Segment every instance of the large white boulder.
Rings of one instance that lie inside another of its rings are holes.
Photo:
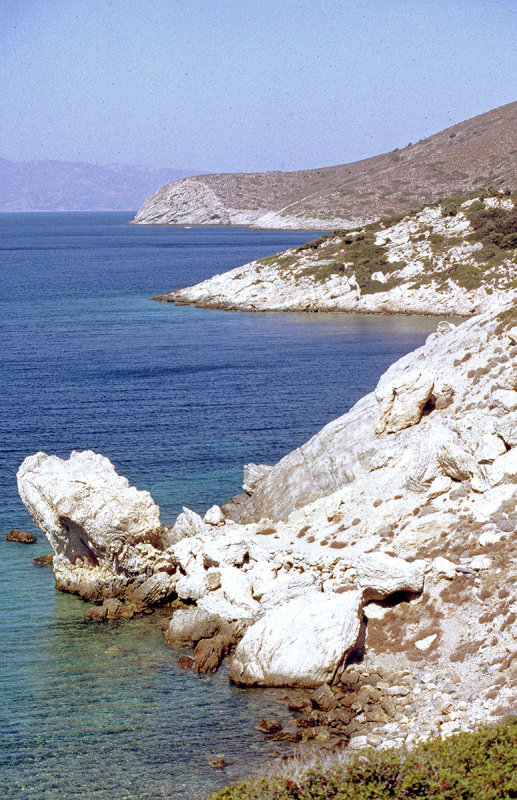
[[[308,590],[305,594],[272,609],[246,631],[236,650],[230,666],[230,678],[236,683],[244,685],[283,686],[302,686],[313,687],[333,680],[338,669],[356,644],[360,629],[361,592],[355,591],[329,595],[315,590]]]
[[[160,518],[159,509],[148,492],[136,490],[125,477],[118,475],[108,458],[90,451],[79,452],[73,451],[67,460],[40,452],[25,459],[17,473],[18,488],[20,496],[37,526],[44,532],[55,553],[54,568],[58,587],[94,598],[121,593],[129,581],[141,581],[149,575],[154,554],[158,555],[155,545],[160,545]],[[137,549],[144,542],[146,547]]]

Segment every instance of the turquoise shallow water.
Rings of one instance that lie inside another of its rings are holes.
[[[0,619],[2,648],[0,658],[0,797],[34,800],[85,798],[104,800],[199,797],[267,760],[274,750],[254,728],[261,716],[278,711],[278,691],[243,691],[229,685],[224,671],[204,678],[183,671],[176,663],[179,653],[164,646],[157,617],[97,626],[83,620],[85,605],[77,598],[54,592],[51,570],[33,566],[32,557],[48,550],[43,536],[32,546],[7,543],[3,534],[13,526],[35,530],[16,493],[15,471],[25,456],[40,449],[67,457],[71,449],[91,448],[107,455],[136,486],[150,490],[162,510],[162,521],[171,522],[184,503],[200,512],[239,491],[243,462],[274,462],[372,389],[382,371],[395,359],[423,342],[437,320],[327,315],[235,314],[152,303],[149,297],[310,239],[311,233],[214,228],[144,228],[122,225],[129,214],[0,215],[1,324],[3,345],[0,354]],[[214,771],[209,762],[219,754],[229,762],[225,772]]]

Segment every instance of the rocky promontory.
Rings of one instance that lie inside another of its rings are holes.
[[[249,225],[253,227],[288,229],[324,229],[361,225],[384,216],[408,211],[425,203],[431,203],[456,192],[465,192],[481,186],[514,187],[517,179],[517,152],[515,148],[517,133],[517,103],[513,102],[462,122],[433,135],[389,152],[346,164],[291,172],[230,173],[198,175],[168,184],[148,197],[134,219],[134,224],[161,225]]]
[[[213,308],[244,311],[328,311],[375,313],[400,313],[466,316],[484,311],[506,302],[509,296],[517,297],[517,197],[510,193],[485,190],[451,198],[402,216],[394,216],[354,229],[338,230],[293,249],[255,261],[204,281],[200,284],[157,296],[155,300]]]
[[[53,547],[56,586],[95,601],[91,618],[130,615],[162,603],[170,612],[164,630],[166,642],[188,644],[194,651],[184,660],[200,671],[214,670],[224,656],[230,657],[230,678],[239,685],[317,688],[306,722],[295,723],[298,739],[324,719],[356,747],[363,744],[410,743],[439,727],[443,733],[468,728],[515,710],[517,699],[517,612],[515,546],[517,521],[517,315],[515,302],[458,324],[441,323],[422,348],[402,358],[382,376],[375,391],[272,468],[258,465],[246,468],[246,492],[223,507],[213,506],[202,517],[186,507],[170,529],[160,526],[159,511],[147,492],[139,492],[118,475],[108,460],[91,452],[73,453],[67,461],[40,453],[25,460],[18,473],[19,495]]]

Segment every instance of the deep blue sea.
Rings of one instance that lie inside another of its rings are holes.
[[[12,800],[184,800],[200,797],[270,759],[274,749],[254,727],[262,716],[278,712],[278,691],[242,690],[229,686],[224,669],[215,676],[201,677],[184,671],[176,664],[179,652],[164,646],[156,618],[98,625],[83,621],[85,605],[75,597],[55,592],[51,570],[32,565],[32,558],[49,550],[42,533],[35,545],[6,543],[4,534],[14,526],[38,533],[16,494],[15,472],[24,457],[40,450],[66,457],[72,449],[91,449],[105,454],[136,487],[149,490],[162,510],[162,522],[171,523],[184,504],[200,512],[240,491],[244,462],[274,463],[373,388],[380,374],[398,357],[421,344],[438,322],[430,318],[316,314],[248,314],[201,310],[152,302],[149,298],[313,238],[312,232],[254,231],[243,228],[125,226],[132,212],[104,214],[0,214],[1,327],[0,416],[0,797]],[[213,770],[209,762],[220,754],[229,762],[226,771]]]

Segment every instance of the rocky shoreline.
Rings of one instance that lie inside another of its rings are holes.
[[[507,302],[509,297],[517,298],[517,264],[515,259],[517,236],[517,199],[508,193],[493,191],[486,194],[480,190],[467,196],[448,199],[409,214],[396,216],[354,229],[335,231],[299,247],[249,263],[196,285],[155,296],[153,300],[209,308],[244,311],[393,313],[462,316],[484,312]]]
[[[161,526],[159,510],[149,494],[131,487],[106,458],[91,452],[73,452],[68,460],[40,453],[25,459],[17,474],[20,497],[52,546],[56,587],[95,603],[86,614],[92,620],[122,618],[162,607],[165,641],[192,646],[192,654],[183,656],[183,666],[210,673],[228,656],[230,679],[239,685],[288,687],[288,718],[265,734],[289,742],[311,742],[325,748],[409,745],[438,731],[445,735],[497,719],[517,708],[517,565],[514,558],[517,529],[517,307],[511,300],[457,326],[442,322],[423,347],[399,360],[382,376],[375,391],[274,466],[246,465],[243,493],[222,507],[212,506],[203,517],[185,508],[171,528]]]

